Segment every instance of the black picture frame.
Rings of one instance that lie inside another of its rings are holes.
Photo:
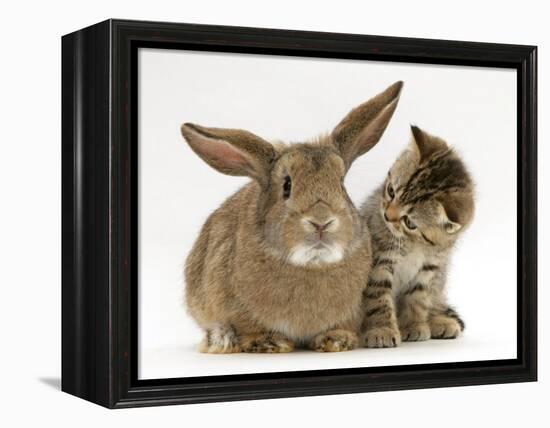
[[[110,408],[301,396],[533,381],[537,378],[537,48],[529,46],[234,27],[116,20],[108,20],[62,37],[62,391]],[[517,359],[433,364],[148,380],[137,380],[137,126],[137,51],[140,47],[369,60],[434,64],[484,66],[517,69],[517,188],[518,192],[517,223]]]

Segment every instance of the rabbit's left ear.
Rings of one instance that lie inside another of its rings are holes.
[[[332,139],[343,159],[348,169],[354,160],[368,151],[379,141],[387,126],[396,108],[403,85],[403,81],[398,81],[373,98],[352,110],[336,127],[332,132]]]
[[[181,132],[193,151],[212,167],[225,174],[239,176],[249,176],[261,182],[265,180],[272,162],[275,156],[275,150],[271,144],[259,137],[245,130],[235,129],[209,128],[190,123],[186,123],[181,126]]]

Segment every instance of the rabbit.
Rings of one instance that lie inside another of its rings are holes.
[[[251,177],[251,181],[227,199],[206,221],[186,261],[185,270],[187,311],[206,333],[198,351],[209,353],[234,353],[238,352],[279,353],[289,352],[299,346],[322,352],[333,352],[350,350],[358,346],[358,333],[362,319],[362,295],[367,283],[372,257],[369,231],[344,188],[344,177],[354,160],[368,151],[379,141],[396,109],[403,83],[399,81],[368,101],[355,108],[328,134],[307,142],[288,145],[270,143],[246,130],[209,128],[190,123],[182,124],[181,133],[193,151],[210,166],[227,175]]]

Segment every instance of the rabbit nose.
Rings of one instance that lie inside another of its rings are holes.
[[[326,230],[334,221],[334,219],[332,219],[322,224],[321,224],[308,220],[308,221],[311,225],[315,227],[315,228],[318,232],[322,232]]]

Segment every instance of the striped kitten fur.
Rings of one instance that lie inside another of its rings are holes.
[[[383,185],[368,198],[361,210],[371,232],[373,256],[373,267],[370,273],[364,301],[365,316],[362,326],[363,345],[367,347],[395,347],[402,341],[419,341],[431,338],[444,339],[456,338],[464,329],[464,323],[456,311],[447,304],[445,294],[446,272],[449,259],[454,243],[472,220],[474,209],[473,184],[469,174],[460,158],[442,139],[430,135],[417,127],[412,126],[413,141],[409,148],[402,153],[391,168]]]

